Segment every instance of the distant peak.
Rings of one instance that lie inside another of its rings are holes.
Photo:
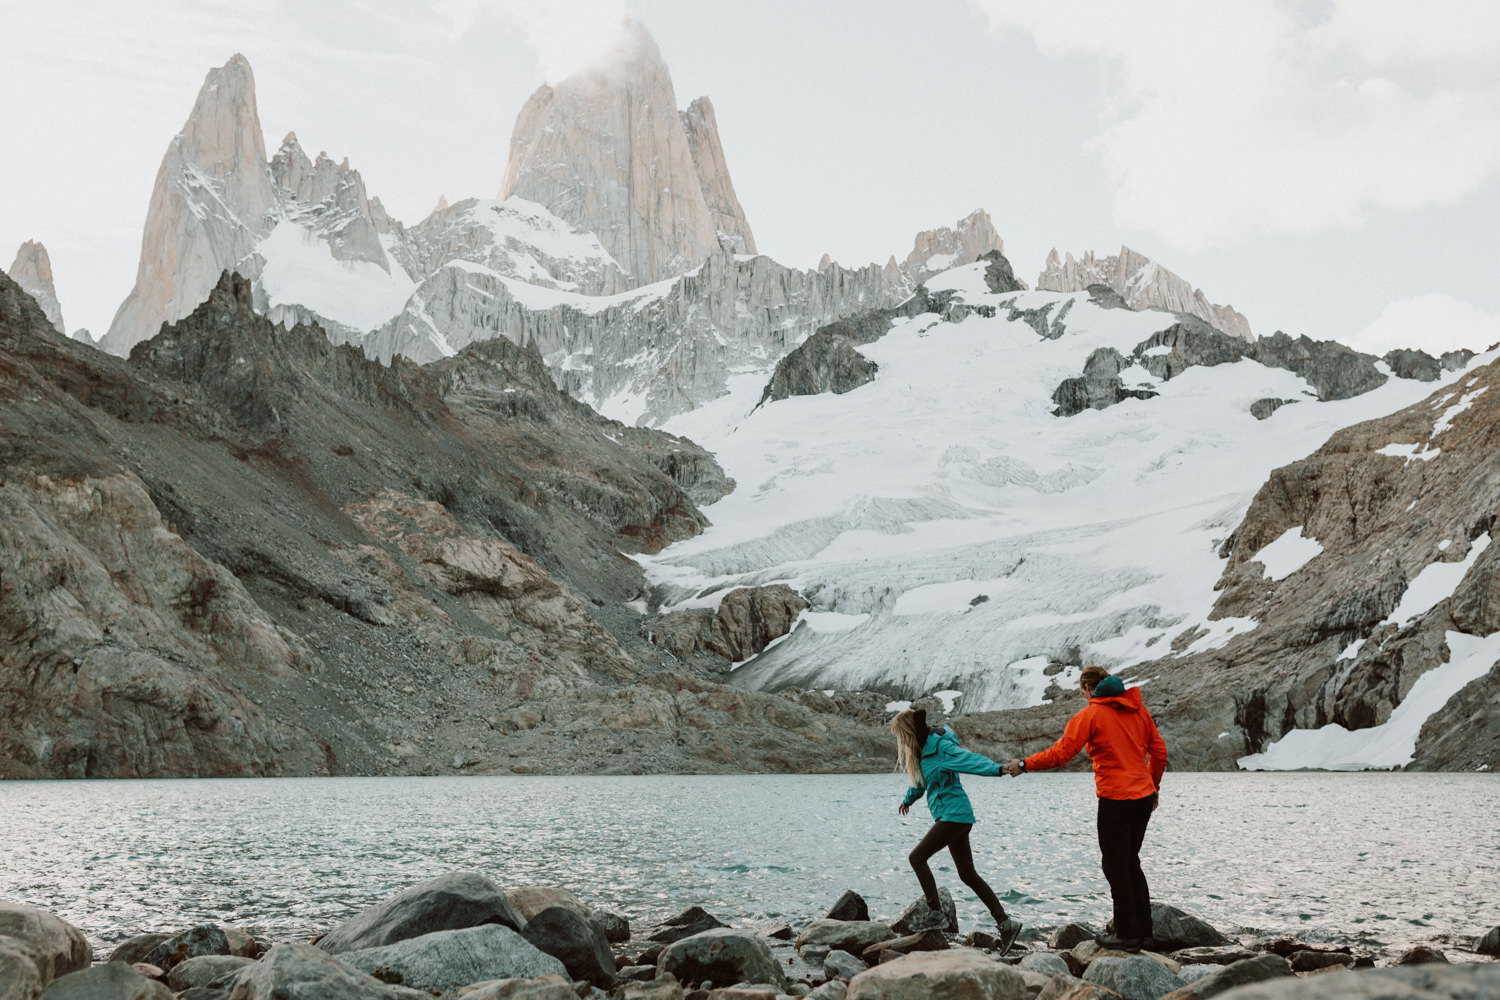
[[[439,198],[435,207],[432,211],[432,215],[438,213],[448,210],[450,206],[445,194],[439,196]]]
[[[665,72],[665,65],[656,42],[642,23],[632,18],[624,18],[590,55],[560,82],[565,83],[577,82],[581,79],[629,79],[647,75],[648,69],[659,68]]]

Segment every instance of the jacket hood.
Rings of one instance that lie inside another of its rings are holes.
[[[1099,688],[1105,687],[1106,681],[1095,688],[1095,693],[1090,702],[1105,704],[1117,710],[1127,712],[1135,712],[1141,710],[1144,705],[1139,686],[1124,690],[1122,694],[1099,696]],[[1115,677],[1107,680],[1117,680]]]
[[[938,745],[943,739],[954,739],[953,733],[944,726],[931,731],[922,748],[922,756],[928,756],[936,753]]]

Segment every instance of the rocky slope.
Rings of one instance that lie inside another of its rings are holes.
[[[1130,248],[1123,245],[1118,254],[1098,259],[1091,250],[1078,260],[1070,253],[1060,258],[1055,247],[1049,254],[1035,285],[1038,290],[1065,292],[1082,291],[1095,284],[1105,285],[1121,296],[1128,307],[1133,309],[1154,308],[1194,315],[1225,334],[1246,341],[1254,341],[1248,320],[1230,306],[1212,304],[1201,290],[1194,288],[1184,279]]]
[[[688,441],[607,421],[557,390],[536,355],[496,339],[424,370],[404,361],[385,368],[311,327],[282,328],[255,314],[250,282],[226,274],[203,305],[122,360],[58,336],[32,299],[0,277],[0,535],[0,671],[9,696],[0,712],[0,773],[14,777],[435,772],[454,768],[509,771],[749,770],[870,766],[886,749],[880,730],[787,698],[733,691],[683,669],[638,636],[642,618],[620,606],[644,585],[631,556],[702,530],[698,507],[730,487],[711,458]]]
[[[49,321],[59,333],[67,333],[56,291],[49,256],[44,245],[36,241],[25,241],[19,248],[16,256],[8,271],[10,278],[35,300]]]

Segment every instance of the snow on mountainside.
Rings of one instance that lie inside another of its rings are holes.
[[[1412,404],[1434,390],[1431,384],[1397,378],[1352,399],[1320,403],[1302,377],[1249,360],[1190,368],[1164,381],[1137,363],[1120,373],[1126,384],[1157,394],[1069,417],[1055,416],[1054,390],[1102,347],[1132,357],[1138,345],[1181,320],[1172,313],[1115,309],[1085,293],[989,292],[982,263],[952,270],[929,281],[932,292],[951,290],[971,309],[959,323],[929,313],[896,320],[889,333],[858,350],[879,367],[873,381],[843,395],[799,396],[757,406],[767,374],[747,372],[731,381],[731,394],[663,425],[711,449],[740,488],[706,510],[712,528],[645,561],[663,609],[712,606],[732,587],[788,582],[812,604],[793,634],[735,671],[736,682],[751,688],[875,688],[906,699],[945,690],[961,691],[960,712],[1038,705],[1057,683],[1066,691],[1084,662],[1120,667],[1161,657],[1182,632],[1200,629],[1185,655],[1211,649],[1256,626],[1252,617],[1210,619],[1224,562],[1218,552],[1273,469],[1313,451],[1335,430]],[[1298,400],[1263,420],[1251,414],[1252,404],[1265,399]],[[1054,320],[1046,338],[1024,316],[1049,306]]]

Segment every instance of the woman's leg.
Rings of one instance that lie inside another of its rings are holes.
[[[954,824],[963,828],[961,832],[953,838],[949,845],[950,854],[953,859],[957,873],[964,884],[969,887],[984,904],[998,923],[1003,923],[1006,919],[1006,911],[998,898],[991,888],[979,874],[974,866],[969,836],[972,824]]]
[[[1152,938],[1153,926],[1150,905],[1149,887],[1140,862],[1140,852],[1152,812],[1149,797],[1132,802],[1130,834],[1131,838],[1131,869],[1129,874],[1132,884],[1132,902],[1135,909],[1133,919],[1140,938]]]
[[[1116,937],[1124,939],[1139,938],[1140,934],[1135,926],[1138,910],[1134,897],[1137,889],[1131,868],[1138,868],[1138,860],[1132,860],[1133,835],[1126,808],[1127,802],[1102,798],[1098,801],[1097,830],[1103,872],[1109,884],[1113,903],[1113,914]]]
[[[931,857],[950,844],[959,831],[966,832],[968,825],[937,821],[909,855],[909,861],[916,874],[929,908],[935,911],[941,911],[941,903],[935,880],[928,863]]]

